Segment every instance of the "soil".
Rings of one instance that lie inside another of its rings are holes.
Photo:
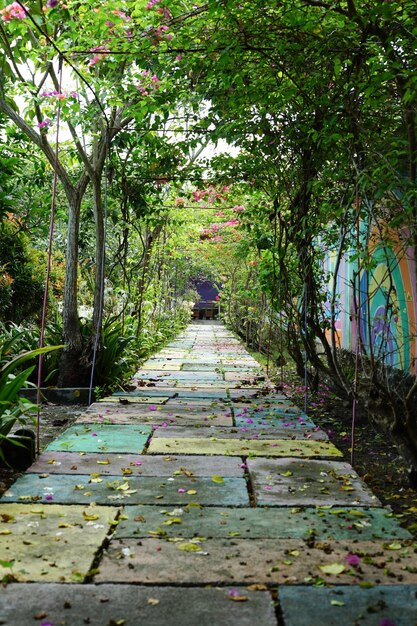
[[[78,405],[63,405],[49,404],[42,406],[40,417],[41,422],[40,433],[40,450],[43,451],[50,442],[55,439],[74,422],[83,411],[85,407]],[[0,495],[9,488],[9,486],[22,474],[12,469],[7,469],[0,466]]]
[[[410,483],[409,469],[388,434],[377,430],[365,415],[359,415],[355,427],[354,460],[353,467],[384,505],[390,507],[402,526],[406,527],[417,540],[417,486]],[[307,413],[318,425],[326,431],[330,439],[342,452],[346,461],[351,463],[351,428],[352,412],[351,407],[331,393],[328,387],[322,386],[317,395],[307,395]],[[40,450],[44,448],[74,422],[85,408],[78,405],[50,405],[43,406],[41,414],[41,429]],[[282,389],[295,403],[304,408],[304,389],[294,370],[286,368],[283,373],[276,376],[275,381],[278,389]],[[12,470],[0,468],[0,494],[4,492],[16,479],[20,474]]]

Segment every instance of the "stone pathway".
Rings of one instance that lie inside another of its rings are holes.
[[[0,574],[8,583],[0,592],[0,624],[19,626],[84,626],[131,626],[279,625],[292,626],[333,625],[408,626],[417,624],[417,553],[410,536],[379,502],[321,430],[284,396],[273,392],[258,364],[221,324],[194,323],[181,336],[144,365],[135,377],[137,388],[134,392],[116,394],[90,406],[73,425],[51,444],[24,476],[18,479],[0,501]]]

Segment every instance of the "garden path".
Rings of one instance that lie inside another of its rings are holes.
[[[417,557],[410,536],[379,502],[321,430],[285,396],[273,389],[258,364],[221,323],[192,323],[183,334],[145,364],[135,377],[135,391],[116,394],[90,406],[7,491],[0,502],[0,572],[9,583],[0,594],[0,624],[54,626],[113,626],[145,624],[149,626],[260,625],[309,626],[319,624],[333,625],[408,626],[417,622]]]

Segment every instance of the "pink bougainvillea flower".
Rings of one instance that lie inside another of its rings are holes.
[[[230,588],[228,592],[229,597],[240,597],[241,594],[239,592],[236,588]]]
[[[149,407],[149,411],[155,411],[157,410],[157,406],[155,405],[150,405]]]
[[[51,121],[49,118],[45,118],[42,122],[38,123],[38,125],[37,125],[39,129],[44,129],[48,127],[51,123]]]
[[[248,424],[252,424],[253,423],[253,419],[251,418],[247,418],[246,421]]]
[[[22,7],[18,2],[14,2],[8,5],[0,11],[0,13],[4,22],[9,22],[14,19],[21,19],[19,20],[25,19],[28,10],[26,7]]]
[[[59,1],[57,0],[48,0],[47,5],[48,8],[55,8],[59,3]]]
[[[162,422],[161,425],[162,429],[163,428],[169,427],[168,426],[167,422]]]
[[[160,2],[160,0],[149,0],[149,1],[145,7],[145,9],[149,10],[153,8],[154,6]]]
[[[45,500],[50,501],[54,500],[53,499],[53,495],[52,494],[48,494],[45,496]]]
[[[176,491],[178,491],[178,493],[186,493],[186,489],[182,488],[180,488]]]
[[[241,465],[240,463],[240,468],[245,469],[247,469],[247,464],[243,463]]]
[[[97,433],[92,433],[93,438],[94,437],[97,437],[98,436]]]
[[[345,558],[346,561],[348,565],[355,567],[359,565],[361,563],[361,559],[358,555],[354,554],[348,554]]]

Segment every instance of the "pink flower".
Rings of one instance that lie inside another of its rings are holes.
[[[180,488],[176,491],[178,491],[178,493],[186,493],[186,489],[182,488]]]
[[[54,500],[53,499],[53,495],[52,494],[48,494],[45,496],[45,500],[50,501]]]
[[[28,8],[20,6],[17,2],[12,2],[14,3],[8,5],[0,11],[2,18],[4,22],[8,22],[14,19],[21,19],[19,20],[25,19]]]
[[[142,461],[138,460],[136,462],[135,460],[135,465],[139,466],[142,465]]]
[[[237,589],[235,588],[230,588],[228,592],[229,597],[239,597],[241,595]]]
[[[355,554],[348,554],[345,558],[346,561],[348,565],[355,567],[356,567],[360,564],[361,560],[359,556]]]
[[[155,411],[157,410],[157,406],[153,405],[150,405],[149,407],[149,411]]]
[[[97,437],[98,436],[97,433],[92,433],[93,438],[94,437]]]
[[[39,129],[43,129],[48,127],[51,123],[51,121],[49,118],[45,118],[44,120],[37,125]]]

